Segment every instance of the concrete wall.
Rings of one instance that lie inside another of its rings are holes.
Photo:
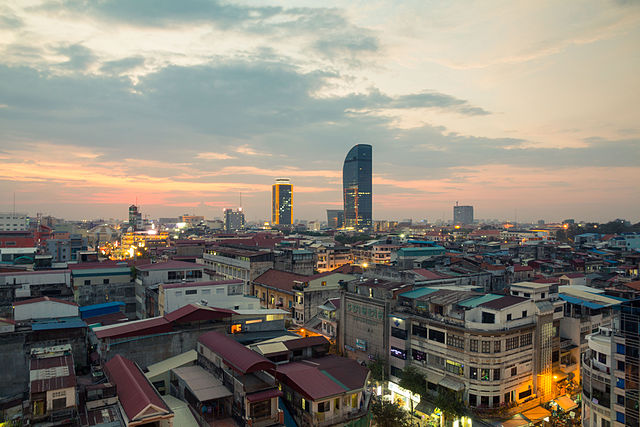
[[[2,334],[0,337],[0,366],[3,366],[0,370],[0,397],[12,396],[26,390],[28,386],[29,373],[25,345],[25,334]]]
[[[135,362],[143,368],[166,359],[196,348],[196,343],[199,336],[214,329],[224,334],[227,327],[225,323],[194,330],[175,331],[163,334],[137,337],[125,338],[117,342],[104,342],[100,344],[99,351],[103,364],[118,354]]]

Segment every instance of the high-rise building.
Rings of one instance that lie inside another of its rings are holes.
[[[272,225],[292,225],[292,199],[293,187],[288,178],[277,178],[275,183],[272,187]]]
[[[225,231],[230,232],[236,231],[244,229],[245,225],[245,218],[243,213],[242,208],[238,208],[237,212],[232,209],[225,209],[224,212],[225,227]]]
[[[143,224],[142,217],[142,213],[138,211],[138,206],[132,204],[129,208],[129,223],[128,221],[129,227],[130,227],[135,231],[141,229]]]
[[[457,204],[453,207],[453,220],[454,224],[466,225],[467,224],[472,224],[474,220],[473,206],[461,206]]]
[[[4,213],[0,212],[0,231],[25,231],[29,229],[29,219],[26,213]]]
[[[343,227],[344,219],[344,210],[330,209],[332,210],[327,210],[327,217],[328,227],[334,229],[338,229]]]
[[[348,153],[345,159],[343,167],[343,189],[344,211],[344,226],[346,227],[359,229],[364,228],[371,228],[372,224],[372,146],[367,144],[357,144]]]

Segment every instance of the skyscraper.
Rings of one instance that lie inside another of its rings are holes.
[[[272,225],[292,225],[292,196],[293,188],[288,178],[277,178],[275,183],[272,187]]]
[[[372,225],[372,146],[367,144],[358,144],[353,147],[346,156],[343,167],[344,226],[358,229],[363,228],[370,228]]]
[[[339,210],[329,209],[327,211],[327,215],[328,227],[334,229],[338,229],[343,227],[344,217],[344,210]]]
[[[245,225],[245,219],[244,214],[241,207],[236,212],[232,209],[224,209],[225,231],[230,232],[236,231],[244,229]]]
[[[453,208],[453,220],[454,224],[462,225],[471,224],[474,222],[473,206],[459,206],[456,201],[456,205]]]

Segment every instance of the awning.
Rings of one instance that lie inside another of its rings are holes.
[[[439,383],[439,385],[457,392],[463,390],[465,385],[461,382],[448,377],[444,377]]]
[[[525,419],[520,415],[517,415],[510,419],[502,422],[499,426],[502,427],[518,427],[525,426],[529,424],[529,421]]]
[[[275,397],[278,397],[283,395],[282,391],[275,389],[271,389],[251,394],[246,395],[247,401],[251,402],[262,401]]]
[[[567,412],[572,410],[578,407],[578,404],[573,401],[572,399],[565,395],[555,399],[555,402],[561,407],[563,411]]]
[[[551,412],[540,406],[535,407],[520,414],[529,420],[534,423],[544,419],[551,416]]]
[[[438,373],[434,373],[428,370],[425,374],[426,381],[430,382],[434,384],[439,384],[441,380],[446,376]]]

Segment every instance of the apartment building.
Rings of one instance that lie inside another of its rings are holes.
[[[554,321],[559,319],[561,312],[554,315],[555,307],[563,303],[547,288],[544,298],[537,301],[522,296],[487,294],[462,290],[422,288],[399,294],[396,310],[390,315],[389,332],[390,380],[398,382],[402,369],[409,365],[417,367],[426,377],[428,392],[436,393],[441,387],[454,391],[471,407],[493,408],[516,406],[524,403],[552,399],[556,393],[552,353],[559,344]]]
[[[266,250],[252,250],[221,246],[216,246],[202,254],[202,260],[206,272],[210,275],[220,275],[227,279],[241,279],[245,284],[244,294],[251,294],[250,282],[269,269],[274,267],[274,255],[272,251]]]

